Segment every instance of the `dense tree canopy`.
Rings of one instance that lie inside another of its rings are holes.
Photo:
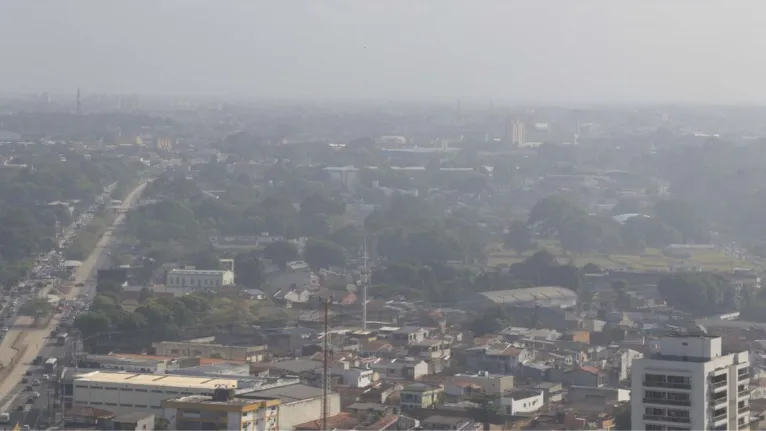
[[[718,314],[742,308],[744,304],[744,299],[747,294],[740,289],[730,286],[722,275],[710,273],[677,273],[662,278],[658,284],[658,291],[667,304],[680,310],[699,315],[705,315]]]

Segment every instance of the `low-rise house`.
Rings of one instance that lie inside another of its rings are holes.
[[[364,357],[396,358],[403,349],[399,347],[394,347],[392,344],[385,340],[375,340],[371,341],[360,343],[359,350],[359,355]]]
[[[445,341],[436,339],[430,339],[411,344],[409,349],[410,355],[419,358],[426,360],[443,358],[451,356],[450,344]]]
[[[351,366],[353,365],[345,361],[343,362],[336,362],[331,369],[331,374],[340,377],[343,385],[346,385],[355,388],[365,388],[371,386],[373,382],[373,370]]]
[[[533,352],[525,348],[519,348],[509,343],[501,342],[497,342],[466,349],[463,352],[463,359],[468,369],[485,370],[494,373],[507,374],[515,372],[521,364],[534,358]]]
[[[303,287],[288,287],[290,288],[285,288],[278,291],[273,295],[274,300],[284,303],[288,305],[297,304],[307,304],[309,301],[311,296],[311,292],[307,289]]]
[[[443,392],[444,394],[443,388],[439,386],[433,386],[422,383],[414,383],[404,387],[400,393],[400,407],[403,409],[422,409],[430,408],[442,402]]]
[[[592,366],[584,366],[566,370],[559,368],[552,369],[550,373],[550,380],[555,381],[565,383],[563,384],[596,387],[600,387],[606,384],[607,380],[607,375],[604,371]]]
[[[555,382],[541,382],[532,386],[533,389],[543,390],[544,395],[545,404],[556,403],[563,401],[564,389],[561,383]]]
[[[424,341],[430,337],[431,332],[429,329],[418,327],[402,327],[390,334],[390,342],[395,345],[410,345],[419,343]]]
[[[207,338],[182,341],[164,341],[151,344],[158,356],[180,356],[178,355],[209,357],[235,361],[262,362],[267,358],[267,346],[263,345],[257,346],[241,346],[225,345],[214,343],[215,337],[205,337]]]
[[[422,420],[420,425],[421,429],[426,430],[440,431],[445,430],[459,431],[476,430],[482,429],[483,425],[465,417],[461,417],[437,415],[433,415]]]
[[[370,368],[379,374],[381,379],[388,380],[417,380],[428,374],[429,367],[425,361],[419,360],[410,361],[404,360],[382,360],[377,363],[370,364]]]
[[[594,406],[598,409],[607,404],[616,404],[622,402],[630,402],[630,390],[626,389],[603,387],[591,387],[587,386],[571,385],[568,389],[567,396],[567,400],[569,404],[581,406]]]
[[[459,373],[452,376],[448,376],[445,381],[444,388],[447,395],[455,397],[470,397],[477,394],[500,395],[514,388],[514,376],[494,374],[483,371],[474,374],[464,373]]]
[[[547,363],[537,361],[526,362],[520,365],[516,373],[521,377],[523,377],[538,382],[550,380],[550,373],[555,367]]]
[[[500,403],[503,412],[507,415],[517,415],[525,413],[532,413],[537,411],[545,406],[544,394],[543,390],[520,388],[505,392],[500,399]]]

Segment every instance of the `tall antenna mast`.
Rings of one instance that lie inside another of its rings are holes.
[[[80,88],[78,88],[77,91],[76,104],[77,114],[80,115],[82,111],[81,110],[81,97]]]
[[[323,351],[323,382],[322,415],[322,429],[327,431],[327,420],[329,411],[328,400],[329,377],[328,366],[329,333],[328,306],[330,299],[328,298],[323,301],[324,313],[324,328]]]
[[[369,277],[368,259],[367,246],[367,236],[365,232],[364,239],[364,246],[363,267],[361,275],[362,287],[362,322],[363,330],[366,331],[367,329],[367,310]]]

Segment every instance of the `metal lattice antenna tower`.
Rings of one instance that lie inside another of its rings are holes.
[[[363,250],[364,254],[363,259],[363,268],[361,273],[362,291],[362,322],[363,330],[367,331],[367,311],[368,293],[368,289],[370,278],[368,264],[367,241],[367,237],[365,233],[364,240],[364,246]]]
[[[327,420],[329,413],[328,393],[330,384],[329,367],[329,309],[328,309],[331,298],[323,300],[324,323],[323,324],[324,328],[323,347],[323,362],[322,385],[322,417],[322,429],[327,431]]]

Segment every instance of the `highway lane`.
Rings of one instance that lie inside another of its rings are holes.
[[[4,412],[8,412],[11,417],[11,424],[27,425],[32,429],[46,429],[49,422],[49,406],[53,406],[55,392],[52,380],[54,376],[50,376],[51,380],[42,379],[43,374],[45,374],[43,365],[30,367],[31,376],[25,376],[29,383],[19,383],[13,389],[11,394],[3,400]],[[55,344],[53,339],[40,350],[40,355],[46,358],[64,356],[66,347]],[[26,390],[27,386],[31,384],[36,378],[42,383],[38,386],[33,386],[33,390]],[[34,392],[40,393],[40,397],[32,403],[27,402]]]
[[[0,358],[5,365],[9,363],[15,352],[11,346],[19,333],[27,334],[23,343],[28,346],[20,361],[12,368],[10,372],[0,383],[0,399],[6,399],[17,387],[24,374],[29,370],[29,365],[45,346],[45,342],[52,330],[56,328],[60,320],[60,315],[56,315],[45,328],[35,328],[31,326],[32,319],[27,317],[21,317],[17,319],[0,346]],[[112,229],[110,229],[103,235],[90,255],[77,270],[75,276],[75,283],[86,283],[95,276],[95,271],[104,261],[105,250],[113,243]],[[145,187],[145,183],[133,189],[120,206],[126,210],[133,205]],[[83,289],[91,290],[93,286],[90,282],[88,287],[83,288],[75,286],[65,295],[66,299],[76,299]],[[115,220],[111,228],[116,228],[123,223],[125,215],[121,212]]]

